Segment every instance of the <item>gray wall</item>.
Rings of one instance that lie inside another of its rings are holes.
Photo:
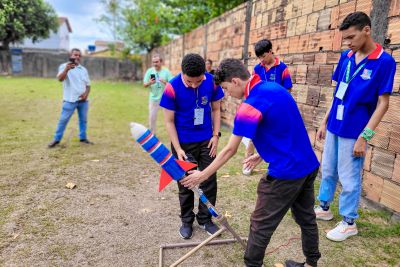
[[[142,72],[140,63],[135,63],[129,60],[121,60],[113,58],[87,57],[82,57],[81,64],[86,67],[92,80],[106,79],[119,80],[142,80]],[[56,77],[59,65],[67,61],[69,56],[67,53],[28,52],[22,52],[22,59],[23,71],[20,73],[12,75],[19,76],[47,77],[52,78]],[[10,60],[8,53],[4,51],[0,51],[4,55],[0,55],[0,69],[4,69],[0,72],[6,72],[11,73],[11,64],[8,64],[9,71],[3,71],[7,64],[6,60]]]

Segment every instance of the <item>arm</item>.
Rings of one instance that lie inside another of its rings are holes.
[[[174,148],[175,148],[179,160],[183,160],[186,158],[185,151],[181,148],[177,134],[176,128],[174,123],[175,111],[169,110],[164,108],[164,119],[167,131]]]
[[[387,111],[389,107],[389,99],[390,95],[388,94],[384,94],[380,96],[379,95],[377,106],[375,110],[367,124],[366,127],[372,130],[375,130],[378,125]],[[366,149],[367,141],[363,137],[359,136],[354,146],[353,153],[354,157],[364,157],[366,154]]]
[[[243,136],[237,136],[232,134],[227,145],[223,149],[216,157],[212,163],[208,167],[202,171],[191,171],[190,175],[181,180],[181,184],[191,189],[207,179],[229,160],[234,154],[235,156]]]
[[[219,138],[218,134],[220,130],[221,113],[220,109],[221,105],[221,101],[219,100],[211,103],[212,111],[213,132],[213,135],[208,145],[208,149],[209,148],[211,147],[210,151],[210,155],[211,157],[215,157],[217,152],[217,149]]]
[[[69,63],[65,66],[64,70],[57,75],[57,79],[61,82],[65,80],[67,76],[68,71],[76,66],[75,65],[74,63]]]
[[[90,92],[91,87],[92,86],[88,85],[87,84],[85,92],[80,96],[81,100],[86,101]]]
[[[143,83],[144,87],[148,87],[156,82],[156,80],[154,79],[150,79],[149,82],[145,82]]]

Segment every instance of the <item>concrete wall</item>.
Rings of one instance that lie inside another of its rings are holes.
[[[142,73],[140,63],[134,63],[128,60],[120,60],[113,58],[89,57],[83,57],[81,61],[82,65],[86,67],[92,80],[101,79],[128,80],[142,80]],[[68,53],[56,53],[34,52],[23,52],[22,62],[23,66],[23,72],[16,75],[27,76],[55,78],[57,74],[59,65],[67,61],[69,57]],[[6,56],[0,55],[0,68],[1,70],[5,57]],[[11,73],[10,69],[8,72]]]
[[[331,104],[334,87],[331,77],[343,48],[341,34],[338,27],[345,16],[354,11],[363,11],[372,16],[374,40],[381,42],[390,39],[390,43],[385,45],[386,51],[394,57],[397,63],[397,71],[389,110],[377,130],[377,134],[370,143],[364,169],[363,192],[368,199],[378,202],[395,211],[400,212],[400,99],[399,95],[400,77],[400,0],[253,0],[249,6],[245,3],[187,34],[176,39],[167,45],[156,49],[151,53],[161,53],[164,57],[166,66],[175,74],[180,71],[180,62],[183,55],[189,52],[195,52],[213,60],[216,66],[224,57],[235,57],[247,62],[250,71],[257,62],[253,47],[254,43],[263,38],[269,38],[273,43],[273,50],[289,67],[294,85],[293,96],[297,102],[307,128],[311,142],[319,159],[322,157],[323,144],[317,141],[315,136],[321,120],[327,109]],[[223,122],[231,126],[238,102],[226,97],[222,104]],[[150,54],[144,60],[143,68],[149,67]],[[246,21],[251,24],[246,28]]]

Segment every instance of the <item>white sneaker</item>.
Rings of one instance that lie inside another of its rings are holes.
[[[328,232],[326,236],[329,239],[333,241],[343,241],[347,239],[348,237],[353,236],[358,234],[356,223],[352,224],[354,225],[350,225],[346,222],[342,221],[338,223],[337,223],[336,227]]]
[[[321,220],[328,221],[333,219],[333,215],[329,208],[327,211],[324,211],[320,205],[314,207],[314,210],[316,214],[316,219]]]

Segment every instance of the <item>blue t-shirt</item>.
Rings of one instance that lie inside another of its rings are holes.
[[[327,124],[327,129],[334,134],[341,137],[357,139],[366,126],[377,106],[378,97],[386,93],[391,94],[393,87],[393,82],[396,69],[396,65],[395,61],[389,54],[385,52],[379,44],[376,44],[377,48],[366,58],[356,66],[355,61],[355,54],[350,49],[342,53],[337,67],[333,75],[332,79],[337,82],[332,105]],[[346,81],[346,70],[349,63],[350,69],[349,78],[351,78],[359,67],[363,66],[350,82],[344,96],[343,101],[335,96],[341,81]],[[337,108],[341,103],[344,107],[342,120],[337,120]]]
[[[211,102],[217,101],[223,98],[224,94],[221,87],[214,84],[212,75],[208,73],[205,73],[205,78],[198,88],[187,87],[184,83],[181,74],[179,74],[170,80],[170,81],[166,86],[159,105],[169,110],[175,111],[175,125],[178,137],[180,143],[189,143],[205,141],[211,138],[213,133],[212,116],[212,111]],[[204,117],[203,124],[195,125],[194,120],[196,108],[204,109]]]
[[[252,140],[256,149],[262,158],[269,163],[269,175],[275,178],[285,180],[298,179],[306,176],[316,169],[320,165],[313,150],[304,124],[296,103],[290,93],[281,86],[275,83],[261,81],[259,75],[254,75],[247,86],[245,94],[246,99],[239,107],[234,122],[233,134],[246,137]]]
[[[275,82],[281,85],[287,89],[291,89],[293,87],[289,71],[287,66],[281,61],[276,57],[274,66],[273,66],[269,69],[263,65],[262,64],[258,64],[254,67],[253,74],[257,74],[261,79],[262,80]]]

